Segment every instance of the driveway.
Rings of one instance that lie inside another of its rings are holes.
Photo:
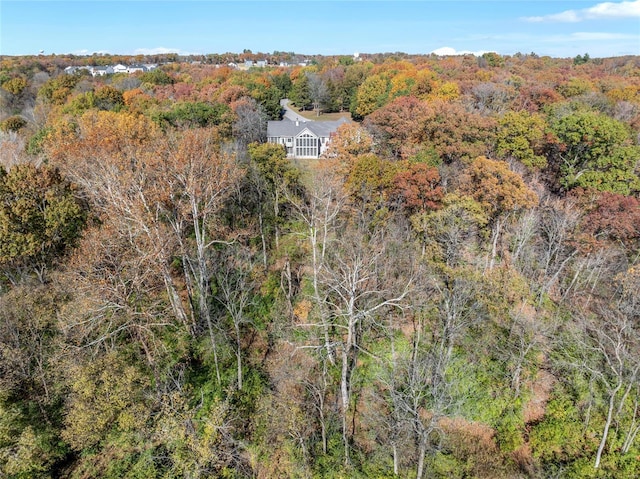
[[[313,121],[298,114],[294,111],[288,106],[289,102],[289,98],[280,100],[280,104],[284,110],[284,117],[292,121],[296,121],[305,122]]]

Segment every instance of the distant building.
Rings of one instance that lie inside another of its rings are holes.
[[[93,77],[99,76],[103,76],[109,74],[113,74],[114,72],[114,68],[110,66],[99,66],[95,67],[90,67],[90,71]]]
[[[149,71],[145,65],[132,65],[128,67],[128,73],[143,72]]]
[[[331,140],[331,138],[340,125],[349,121],[343,118],[337,121],[294,121],[287,119],[280,121],[269,121],[267,127],[267,142],[272,143],[280,144],[285,147],[288,157],[294,158],[319,158],[326,150]]]
[[[118,64],[112,67],[113,70],[113,73],[129,73],[128,67],[124,65],[120,64]]]
[[[114,66],[69,66],[65,68],[64,72],[68,74],[74,74],[81,70],[88,70],[93,77],[117,73],[125,73],[129,74],[139,72],[145,72],[157,69],[157,64],[139,64],[127,66],[119,64]]]
[[[64,72],[67,74],[74,74],[79,72],[82,70],[88,70],[91,74],[94,67],[86,66],[69,66],[65,68]]]

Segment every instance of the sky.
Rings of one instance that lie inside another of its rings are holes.
[[[64,54],[89,55],[95,53],[128,54],[151,54],[158,53],[199,54],[250,51],[268,53],[283,51],[311,55],[350,55],[356,53],[402,52],[412,54],[451,54],[495,52],[504,55],[531,53],[565,58],[587,53],[593,58],[640,54],[640,0],[619,1],[507,0],[482,1],[478,0],[350,1],[327,0],[267,1],[187,1],[122,1],[88,0],[54,1],[0,0],[0,55]]]

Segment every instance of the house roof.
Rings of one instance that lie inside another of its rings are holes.
[[[307,129],[318,137],[329,137],[331,133],[335,132],[339,126],[348,121],[343,118],[336,121],[317,121],[297,122],[286,119],[279,121],[269,121],[267,127],[267,137],[293,137],[298,135],[305,129]]]

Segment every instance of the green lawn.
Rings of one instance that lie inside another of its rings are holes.
[[[344,117],[351,121],[351,116],[350,112],[346,112],[338,113],[340,112],[332,113],[321,113],[320,116],[316,116],[316,112],[311,110],[302,111],[293,106],[290,102],[289,104],[289,108],[304,117],[310,120],[317,121],[335,121]]]

